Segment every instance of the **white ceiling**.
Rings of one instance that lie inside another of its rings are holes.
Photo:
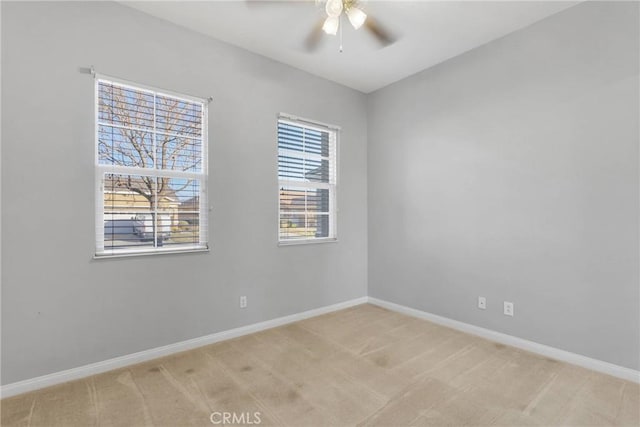
[[[368,1],[361,7],[397,36],[398,42],[383,48],[363,28],[357,31],[348,25],[344,26],[343,38],[344,53],[338,51],[339,42],[336,36],[323,35],[323,42],[317,52],[309,53],[303,49],[303,41],[314,26],[325,15],[322,5],[316,6],[314,2],[286,1],[257,4],[240,0],[236,1],[122,1],[126,5],[155,16],[350,87],[366,93],[373,91],[429,67],[526,26],[574,5],[579,2],[549,1]]]

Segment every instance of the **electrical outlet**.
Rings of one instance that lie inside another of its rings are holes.
[[[247,296],[240,296],[240,308],[246,308],[247,306]]]
[[[510,316],[514,316],[514,305],[512,302],[504,301],[504,315]]]
[[[486,309],[486,298],[484,297],[478,297],[478,308],[483,310]]]

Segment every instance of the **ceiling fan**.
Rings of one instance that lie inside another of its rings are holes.
[[[362,9],[360,0],[314,0],[316,5],[323,6],[326,16],[323,16],[313,28],[305,40],[304,43],[306,50],[311,52],[317,49],[322,39],[323,34],[334,35],[339,35],[340,39],[340,52],[342,52],[342,29],[344,20],[348,20],[352,27],[357,30],[363,27],[383,46],[388,46],[396,41],[395,36],[370,16],[367,15]],[[248,4],[272,4],[276,2],[267,0],[248,0]]]
[[[307,38],[305,45],[309,51],[316,50],[321,35],[319,28],[325,33],[331,35],[336,35],[340,29],[340,39],[342,39],[341,25],[345,16],[356,31],[363,26],[383,45],[386,46],[393,43],[395,39],[390,32],[385,29],[362,10],[359,0],[325,0],[324,5],[327,16],[320,21],[322,24],[315,27]],[[340,40],[340,50],[342,53],[342,40]]]

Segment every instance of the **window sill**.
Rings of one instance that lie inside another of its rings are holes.
[[[335,238],[322,238],[320,239],[312,239],[290,240],[286,240],[282,241],[282,240],[278,242],[278,246],[286,246],[307,245],[311,244],[332,243],[337,243],[339,239]]]
[[[103,252],[94,254],[93,259],[100,260],[104,259],[121,258],[146,256],[174,254],[197,253],[205,253],[211,250],[207,247],[191,247],[193,248],[178,249],[166,248],[168,249],[151,250],[129,251],[124,251],[120,252],[116,251],[110,252]]]

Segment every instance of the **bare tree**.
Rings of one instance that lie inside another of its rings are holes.
[[[168,177],[145,176],[144,171],[150,169],[165,171],[197,171],[201,166],[202,109],[199,104],[109,84],[101,84],[99,91],[99,113],[101,122],[110,124],[99,129],[98,151],[100,162],[115,165],[140,168],[140,176],[134,178],[130,175],[113,175],[111,185],[139,194],[147,200],[152,215],[164,199],[183,191],[194,183],[189,179],[175,181]]]

